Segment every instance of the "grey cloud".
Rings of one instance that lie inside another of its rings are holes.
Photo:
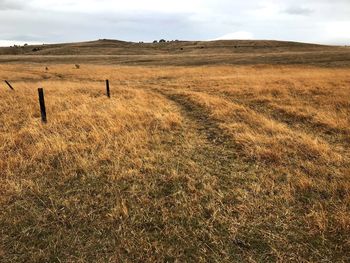
[[[200,30],[193,28],[193,24],[188,18],[186,14],[175,14],[151,13],[147,14],[133,13],[101,13],[95,14],[69,13],[69,17],[65,12],[47,12],[33,11],[29,14],[21,10],[17,15],[27,22],[24,23],[11,15],[0,16],[0,22],[1,28],[0,39],[7,39],[23,41],[50,42],[57,42],[78,41],[105,38],[112,38],[124,40],[138,41],[142,40],[146,41],[150,41],[161,38],[173,39],[180,38],[204,38],[199,34]]]
[[[292,15],[309,15],[313,13],[315,11],[309,8],[306,8],[297,6],[293,6],[291,7],[286,8],[288,9],[283,10],[283,13],[286,13]]]
[[[350,22],[350,0],[334,0],[330,2],[326,0],[291,0],[263,2],[259,0],[244,1],[220,0],[205,0],[199,1],[198,8],[190,8],[179,11],[170,10],[156,11],[151,8],[142,11],[136,7],[131,7],[122,12],[118,7],[122,0],[107,0],[114,4],[106,11],[97,11],[91,10],[87,12],[74,8],[65,10],[57,9],[57,5],[45,5],[45,9],[43,9],[44,0],[0,0],[0,40],[15,40],[45,42],[45,43],[89,40],[101,38],[112,38],[135,41],[150,41],[161,38],[172,39],[203,40],[214,39],[220,36],[236,32],[250,32],[257,38],[329,43],[346,43],[348,38],[346,28],[335,36],[331,34],[327,35],[325,28],[335,22]],[[66,4],[72,2],[86,4],[96,0],[85,1],[81,0],[70,1],[66,0]],[[276,9],[264,8],[264,3],[275,3]],[[339,34],[344,34],[344,38],[339,38]],[[272,10],[272,14],[268,13]]]
[[[3,10],[18,10],[23,9],[24,5],[24,3],[20,1],[8,0],[0,0],[0,11]]]

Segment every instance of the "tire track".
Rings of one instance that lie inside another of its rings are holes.
[[[326,256],[332,258],[325,250],[314,250],[310,243],[310,235],[300,235],[300,232],[307,233],[307,226],[301,228],[302,220],[306,215],[300,212],[300,207],[305,205],[303,199],[299,197],[299,192],[295,196],[295,203],[282,205],[285,201],[285,188],[283,181],[294,185],[294,181],[285,180],[284,175],[279,173],[279,169],[272,172],[270,167],[258,162],[250,162],[239,156],[240,150],[232,137],[225,136],[225,132],[207,110],[187,99],[185,94],[181,94],[172,89],[161,89],[156,88],[155,91],[176,104],[181,110],[190,123],[188,128],[197,130],[199,136],[204,138],[208,142],[207,146],[197,150],[196,156],[201,156],[201,162],[212,176],[218,177],[219,185],[219,190],[226,194],[235,191],[240,193],[244,192],[245,196],[237,206],[248,205],[248,214],[236,215],[244,220],[238,223],[239,227],[237,233],[236,238],[233,242],[242,252],[254,254],[256,259],[263,261],[276,261],[272,247],[279,247],[281,258],[296,261],[295,255],[318,258]],[[279,219],[284,228],[281,233],[272,222]],[[313,198],[307,201],[311,203],[320,199],[321,192],[316,194]],[[329,233],[326,247],[334,245],[330,241],[334,234]],[[263,190],[257,193],[250,187],[254,185]],[[319,240],[322,236],[312,237]],[[285,210],[290,214],[286,217]],[[300,196],[305,194],[301,191]],[[288,239],[293,236],[292,241]],[[269,255],[266,257],[259,257]]]
[[[278,121],[286,124],[290,127],[296,130],[304,130],[314,135],[322,138],[332,144],[349,144],[350,142],[349,133],[345,130],[332,127],[327,126],[329,125],[314,122],[311,116],[296,116],[295,114],[276,108],[272,105],[265,103],[246,102],[243,104],[260,113],[270,117]]]
[[[232,139],[223,132],[216,121],[210,118],[208,113],[204,110],[193,104],[188,101],[180,95],[162,90],[156,90],[155,93],[162,96],[180,110],[181,114],[185,117],[184,120],[185,123],[184,128],[188,133],[194,133],[198,140],[203,142],[204,151],[201,147],[197,148],[198,153],[192,157],[200,156],[208,162],[202,164],[207,167],[211,174],[217,176],[219,180],[223,180],[223,179],[231,176],[232,168],[238,169],[237,162],[240,162],[238,158],[237,149]],[[210,165],[214,165],[215,167],[210,167]]]
[[[239,156],[238,145],[221,129],[216,121],[210,117],[208,112],[199,106],[193,104],[180,94],[175,94],[168,90],[153,89],[150,91],[162,96],[179,109],[185,118],[184,124],[185,133],[193,133],[199,143],[193,155],[186,157],[195,162],[208,174],[218,182],[215,191],[224,195],[223,202],[231,203],[231,205],[223,204],[222,211],[224,217],[231,218],[232,222],[240,227],[235,237],[223,236],[223,240],[227,241],[227,246],[232,253],[232,258],[236,260],[239,258],[233,254],[238,252],[239,254],[248,252],[253,254],[257,253],[259,259],[261,253],[271,253],[270,248],[259,228],[252,230],[251,222],[257,219],[252,211],[260,210],[255,201],[257,197],[252,191],[251,186],[256,184],[260,184],[261,174],[265,173],[262,168],[251,162],[248,162]],[[260,236],[260,244],[249,244],[255,240],[249,235],[253,233]],[[236,210],[240,206],[244,206],[246,210],[240,214],[232,211]],[[237,222],[237,217],[241,217],[241,222]],[[262,210],[261,214],[265,213]]]
[[[335,152],[342,154],[348,155],[344,146],[350,146],[350,134],[346,131],[337,129],[329,127],[316,123],[310,122],[309,118],[305,118],[301,119],[294,115],[279,111],[279,110],[263,102],[257,103],[242,100],[233,96],[233,95],[226,92],[211,91],[204,91],[199,89],[194,91],[203,93],[209,95],[216,96],[236,104],[241,105],[265,117],[273,120],[277,122],[285,125],[291,130],[299,133],[303,133],[313,138],[319,138],[325,141],[333,148]]]
[[[343,144],[350,145],[350,140],[349,133],[341,129],[333,128],[321,123],[316,123],[313,121],[311,116],[300,117],[282,110],[283,109],[277,109],[272,105],[265,102],[252,102],[236,99],[226,93],[220,95],[221,96],[234,102],[240,104],[249,108],[269,118],[271,118],[277,121],[285,124],[292,129],[297,131],[306,132],[316,137],[320,137],[331,144]]]

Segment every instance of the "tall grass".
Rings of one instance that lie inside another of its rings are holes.
[[[350,259],[350,245],[348,237],[350,233],[350,71],[345,68],[324,68],[297,66],[275,66],[141,67],[82,65],[77,69],[73,65],[43,65],[24,64],[20,65],[0,65],[0,79],[8,79],[14,87],[14,92],[1,84],[0,98],[0,262],[118,262],[122,261],[203,262],[231,262],[241,260],[249,262],[277,261],[282,262],[345,262]],[[48,123],[41,124],[37,93],[38,86],[45,89]],[[105,94],[105,78],[110,80],[112,98],[108,99]]]

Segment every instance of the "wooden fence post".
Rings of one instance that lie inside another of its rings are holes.
[[[38,91],[39,97],[39,101],[41,114],[41,118],[43,123],[47,123],[46,111],[45,104],[44,96],[44,92],[43,88],[39,88]]]
[[[9,86],[11,90],[15,90],[14,89],[10,83],[6,80],[5,79],[5,83]]]
[[[111,97],[110,94],[110,90],[109,81],[107,78],[106,83],[106,87],[107,97],[110,98]]]

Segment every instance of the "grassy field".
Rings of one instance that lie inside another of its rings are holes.
[[[82,64],[79,70],[72,65],[51,65],[21,64],[0,65],[0,79],[9,79],[16,90],[12,92],[2,83],[0,92],[0,262],[350,262],[350,68],[329,68],[306,65],[231,65],[174,67],[170,66],[127,66]],[[48,124],[41,124],[37,93],[39,86],[44,88],[47,107]],[[106,98],[104,79],[110,79],[112,99]]]
[[[88,42],[44,45],[0,48],[0,63],[12,63],[16,64],[31,63],[42,63],[54,65],[58,63],[64,63],[68,64],[77,63],[92,64],[117,65],[170,66],[187,66],[220,65],[224,64],[233,65],[257,65],[261,64],[280,65],[288,65],[292,64],[328,67],[350,67],[350,47],[338,46],[329,46],[303,43],[280,41],[249,40],[211,41],[175,41],[164,43],[137,43],[112,40],[100,40]]]

